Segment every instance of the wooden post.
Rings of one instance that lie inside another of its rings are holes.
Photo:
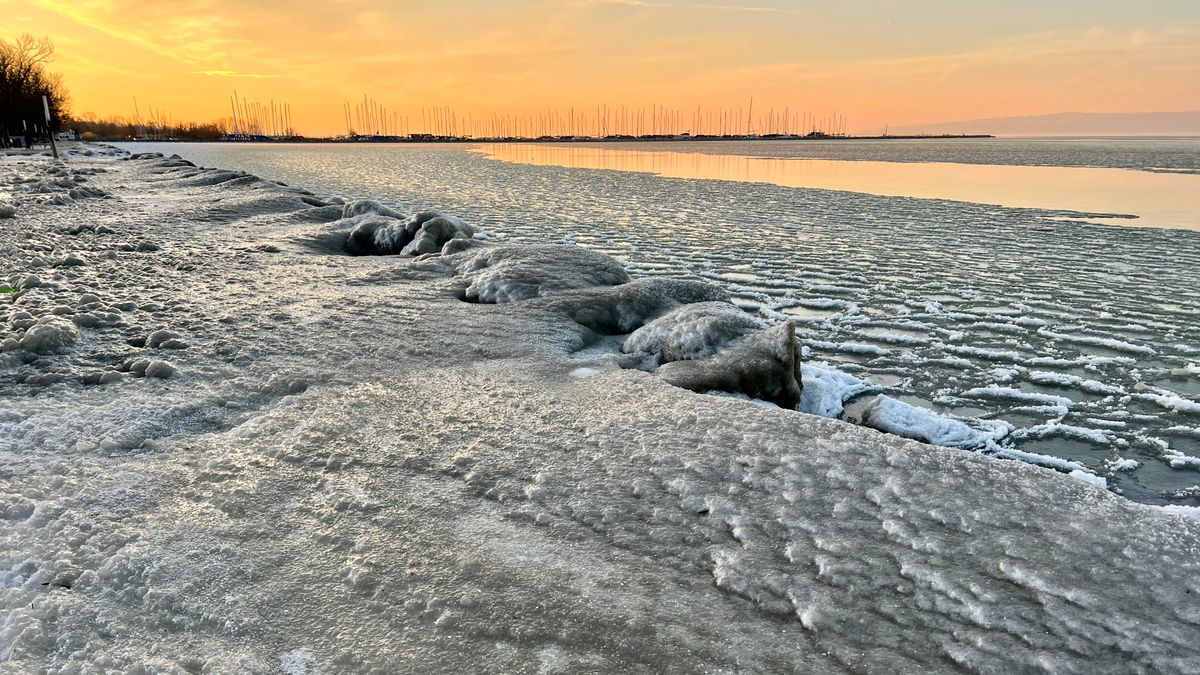
[[[45,117],[47,125],[47,129],[53,156],[56,160],[59,159],[59,155],[54,136],[54,132],[51,123],[51,116],[47,96],[43,94],[42,98],[44,106]]]

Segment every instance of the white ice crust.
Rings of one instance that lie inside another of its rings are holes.
[[[9,284],[37,278],[0,303],[0,672],[797,672],[1194,673],[1200,668],[1200,524],[1193,508],[1141,506],[1102,489],[1103,479],[1077,464],[1003,448],[999,453],[1054,465],[1058,471],[901,438],[897,433],[969,448],[989,431],[881,395],[867,417],[890,434],[833,420],[850,398],[880,386],[824,362],[804,362],[800,412],[686,391],[637,368],[620,368],[615,345],[644,324],[683,305],[722,299],[694,285],[633,281],[587,288],[517,265],[503,302],[463,302],[463,289],[478,278],[454,265],[477,249],[414,258],[316,253],[286,246],[314,225],[342,217],[335,202],[238,172],[210,170],[160,156],[128,161],[80,155],[59,166],[44,157],[0,162],[0,181],[62,179],[49,168],[100,169],[88,183],[112,196],[50,206],[42,193],[17,191],[19,218],[0,221],[0,260]],[[1056,396],[1012,387],[983,387],[964,395],[1069,405]],[[1153,404],[1182,406],[1162,387],[1135,393]],[[356,217],[408,218],[372,208]],[[597,339],[614,349],[580,357]],[[85,220],[96,228],[68,234]]]

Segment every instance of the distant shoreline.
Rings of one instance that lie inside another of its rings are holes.
[[[467,137],[415,134],[402,136],[295,137],[275,137],[263,136],[231,137],[209,140],[170,138],[160,139],[97,139],[106,142],[132,143],[136,142],[155,143],[173,142],[190,143],[304,143],[327,144],[366,143],[560,143],[698,141],[800,141],[917,140],[990,139],[997,137],[989,134],[925,134],[903,135],[784,135],[780,134],[764,135],[683,136],[676,135],[581,137],[575,136],[526,138],[522,137]]]

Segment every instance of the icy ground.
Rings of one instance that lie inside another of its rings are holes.
[[[794,320],[810,357],[873,384],[832,414],[861,421],[864,408],[880,393],[940,414],[956,416],[975,432],[943,435],[942,441],[1070,470],[1088,470],[1131,499],[1148,503],[1200,507],[1200,232],[1126,228],[1056,220],[1084,218],[1078,214],[720,181],[673,180],[645,174],[509,164],[491,161],[456,147],[169,144],[159,147],[217,166],[234,166],[295,184],[329,186],[346,196],[381,197],[409,212],[436,204],[503,239],[529,243],[568,242],[617,256],[634,276],[705,280],[731,291],[740,305],[767,321]],[[1087,147],[1089,163],[1185,166],[1193,140],[1134,143],[1107,139],[1075,142],[1035,140],[982,144],[983,152],[1071,164],[1069,148]],[[971,160],[972,142],[923,145],[924,151]]]
[[[1193,672],[1200,667],[1200,521],[1129,501],[1066,473],[915,442],[813,415],[672,387],[658,369],[756,350],[758,337],[776,331],[689,304],[721,302],[722,288],[626,270],[592,251],[505,244],[491,222],[406,216],[381,205],[347,204],[236,172],[197,169],[180,160],[73,157],[60,166],[42,158],[0,161],[0,193],[16,215],[0,221],[1,294],[0,375],[0,670],[70,672],[881,672]],[[829,414],[862,383],[838,370],[806,362],[801,408]],[[962,428],[882,398],[862,414],[952,439]],[[443,253],[420,258],[344,254],[354,232],[372,247],[444,240]],[[756,365],[788,362],[769,350],[753,352]]]

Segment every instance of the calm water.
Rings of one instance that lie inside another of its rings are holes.
[[[787,142],[735,141],[702,141],[685,144],[689,152],[760,157],[847,160],[867,160],[893,162],[940,162],[999,165],[1124,168],[1148,171],[1200,172],[1200,137],[1052,138],[1027,138],[890,140],[886,141],[854,140]],[[679,150],[680,143],[639,143],[642,150]]]
[[[1102,203],[1058,206],[1051,210],[1002,207],[996,203],[1025,204],[1032,168],[1014,160],[997,167],[958,164],[963,173],[977,169],[1014,176],[996,199],[977,202],[873,194],[885,173],[901,165],[863,158],[829,168],[858,182],[859,191],[789,186],[778,180],[747,182],[736,175],[665,177],[635,167],[631,170],[496,160],[463,146],[136,144],[130,149],[175,152],[206,166],[230,167],[345,197],[377,197],[405,209],[439,208],[463,217],[501,237],[521,241],[569,241],[613,254],[626,261],[634,274],[706,279],[727,287],[741,306],[771,320],[795,319],[809,355],[876,384],[875,391],[968,420],[1004,421],[1013,427],[1005,442],[1019,450],[1078,461],[1109,477],[1110,484],[1135,500],[1200,505],[1200,231],[1093,224],[1061,210],[1108,211]],[[1161,141],[1141,154],[1120,140],[1113,151],[1121,163],[1160,169],[1165,155],[1181,166],[1194,143]],[[1107,188],[1132,204],[1144,177],[1200,182],[1199,176],[1108,168],[1129,180]],[[619,147],[579,148],[596,162],[629,149],[648,162],[647,146]],[[1045,156],[1046,150],[1008,142],[1003,157]],[[760,144],[779,154],[804,151],[804,143]],[[714,153],[674,161],[705,166]],[[1189,195],[1166,191],[1164,199],[1190,205]],[[523,146],[531,156],[559,151],[547,146]],[[907,170],[945,172],[908,159]],[[697,144],[650,150],[675,154]],[[885,153],[887,142],[855,152]]]
[[[1143,226],[1200,229],[1200,174],[1158,172],[1098,167],[985,164],[942,162],[905,162],[802,158],[788,153],[803,151],[808,142],[705,143],[701,153],[681,143],[687,150],[645,149],[636,144],[581,145],[497,144],[484,145],[478,150],[490,158],[511,162],[581,168],[645,172],[673,178],[729,180],[932,199],[943,199],[1028,208],[1075,212],[1062,217],[1086,217],[1089,221]],[[722,145],[732,145],[753,151],[757,145],[779,145],[779,157],[716,153],[712,150],[737,150]]]

